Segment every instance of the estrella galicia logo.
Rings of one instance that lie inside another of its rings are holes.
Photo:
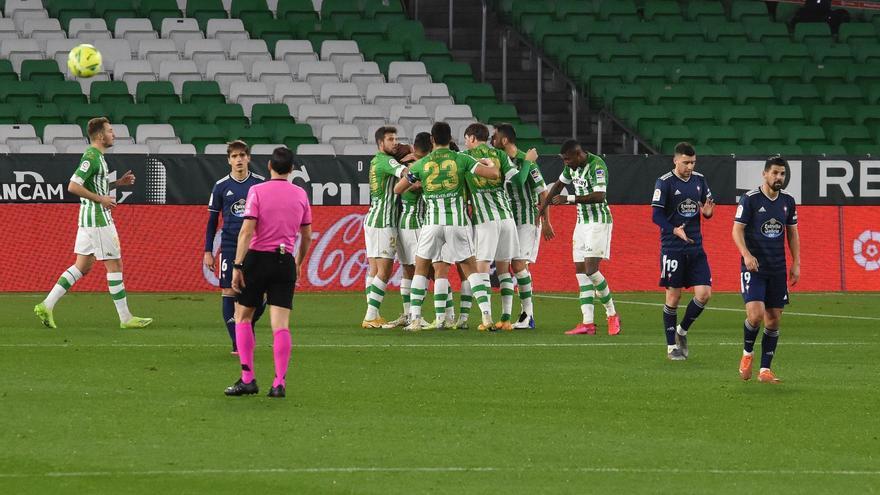
[[[243,217],[244,215],[245,207],[246,203],[246,199],[242,198],[237,201],[231,205],[230,210],[235,217]]]
[[[776,238],[780,237],[783,233],[783,227],[782,223],[775,218],[771,218],[762,224],[761,229],[763,235],[768,238]]]
[[[691,198],[687,198],[678,205],[678,213],[682,216],[688,218],[694,217],[697,213],[699,208],[697,203]]]

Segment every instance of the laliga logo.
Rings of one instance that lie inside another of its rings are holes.
[[[865,230],[858,238],[853,241],[854,260],[867,271],[872,271],[880,269],[880,232]]]

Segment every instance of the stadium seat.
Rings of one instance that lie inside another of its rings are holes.
[[[249,35],[243,23],[240,19],[220,19],[217,18],[208,20],[205,33],[207,39],[215,39],[220,42],[224,49],[228,54],[232,40],[245,40],[249,39]]]
[[[810,106],[821,102],[816,86],[810,84],[788,84],[780,88],[780,100],[783,104],[804,105]]]
[[[758,19],[760,20],[769,19],[767,7],[759,2],[731,2],[731,20],[738,21],[742,21],[752,19]]]
[[[813,61],[818,64],[855,64],[855,56],[849,46],[841,44],[834,44],[830,45],[815,45],[810,48],[813,54]]]
[[[432,81],[446,83],[447,85],[459,82],[473,82],[474,78],[470,64],[463,62],[432,62],[426,65]]]
[[[64,120],[69,123],[78,125],[84,131],[86,127],[87,121],[97,115],[108,115],[109,111],[107,107],[101,104],[93,103],[73,103],[68,106],[64,114]]]
[[[61,28],[59,21],[54,18],[35,18],[25,20],[22,26],[21,34],[26,38],[37,39],[41,46],[45,47],[46,40],[53,39],[62,39],[66,38],[66,34]]]
[[[666,105],[669,109],[671,118],[669,122],[676,125],[686,125],[693,129],[698,129],[703,126],[713,126],[717,124],[717,120],[714,112],[709,106],[699,105],[684,104],[682,105]]]
[[[830,139],[833,144],[842,146],[851,151],[856,146],[865,146],[875,144],[867,128],[860,125],[833,125],[829,134]]]
[[[641,103],[649,100],[648,94],[640,85],[620,85],[618,86],[611,86],[604,89],[602,97],[608,107],[615,109],[621,105],[633,103]],[[690,100],[690,94],[684,87],[679,87],[676,91],[680,94],[684,101]],[[654,94],[650,99],[655,105],[659,100],[659,95]]]
[[[420,40],[425,38],[424,28],[421,22],[411,20],[407,20],[394,23],[387,26],[385,36],[389,42],[398,43],[404,50],[408,49],[411,40]],[[363,47],[363,42],[371,40],[363,40],[360,47]]]
[[[117,39],[122,39],[128,42],[132,51],[137,53],[140,41],[144,39],[158,39],[158,32],[154,30],[152,25],[149,19],[137,18],[121,18],[116,20],[114,31],[114,37]]]
[[[860,86],[853,84],[841,84],[839,85],[833,85],[826,87],[823,97],[823,102],[827,104],[842,105],[848,105],[853,106],[865,103],[865,97]]]
[[[704,25],[708,23],[715,24],[725,22],[726,18],[723,5],[720,1],[703,1],[699,2],[690,2],[686,4],[684,11],[686,19],[693,21],[697,21]]]
[[[166,60],[175,61],[180,60],[180,55],[174,41],[166,39],[159,39],[157,40],[142,40],[139,45],[138,54],[139,59],[148,61],[154,73],[158,73],[161,62]]]
[[[332,124],[323,126],[321,133],[321,142],[332,145],[336,154],[341,154],[345,146],[353,144],[364,144],[364,141],[357,127],[353,125],[341,124]]]
[[[363,55],[360,53],[357,42],[345,40],[326,40],[321,44],[320,57],[322,61],[328,61],[334,64],[337,73],[341,73],[345,63],[350,62],[364,62]]]
[[[19,119],[18,115],[19,113],[18,106],[13,104],[5,103],[0,103],[0,124],[7,125],[15,124],[19,123]]]
[[[11,104],[22,105],[36,104],[42,101],[41,93],[39,85],[29,81],[2,81],[0,84],[0,101]]]
[[[772,146],[783,142],[783,136],[780,130],[774,126],[748,125],[740,128],[740,138],[742,142],[747,145],[752,145],[762,149],[767,149]]]
[[[740,84],[735,87],[735,103],[738,105],[747,105],[761,107],[775,103],[777,99],[773,87],[767,84]]]
[[[362,136],[369,141],[372,137],[368,134],[368,130],[371,126],[380,125],[385,125],[387,118],[382,109],[376,105],[363,104],[359,105],[350,105],[344,108],[343,123],[357,126]]]
[[[793,38],[796,42],[802,43],[809,42],[833,43],[832,35],[829,24],[824,22],[800,22],[796,24],[794,29]]]
[[[719,113],[719,122],[723,125],[729,125],[739,127],[753,125],[760,125],[763,121],[756,107],[749,105],[733,105],[721,107]]]
[[[803,111],[800,107],[788,105],[769,105],[763,108],[764,124],[778,127],[785,134],[789,128],[806,124],[806,120]]]
[[[294,124],[295,120],[291,114],[290,110],[286,105],[279,103],[261,103],[253,105],[251,116],[251,123],[263,125],[272,130],[279,125],[287,123]]]
[[[156,81],[156,74],[158,70],[154,71],[148,61],[142,60],[123,60],[115,63],[113,70],[114,80],[124,82],[127,86],[128,90],[131,95],[135,95],[138,83],[145,81]]]
[[[265,84],[270,95],[273,95],[275,86],[280,83],[293,83],[294,79],[289,67],[284,61],[271,60],[269,61],[256,61],[252,67],[251,80]]]
[[[59,82],[64,80],[64,77],[59,70],[57,63],[53,60],[24,60],[22,63],[21,74],[21,81],[32,81],[42,84],[51,81]]]
[[[689,48],[685,53],[685,62],[710,64],[723,63],[729,62],[729,58],[730,52],[729,47],[719,43],[703,42],[695,41],[689,44]]]
[[[245,73],[249,73],[254,62],[259,61],[268,61],[272,59],[268,51],[267,43],[263,40],[246,40],[236,39],[231,41],[229,52],[229,58],[241,62],[245,70]]]
[[[321,135],[321,129],[326,125],[338,124],[340,120],[339,116],[335,109],[332,105],[316,104],[303,104],[296,109],[297,113],[295,117],[297,122],[308,124],[312,129],[313,135]]]
[[[205,75],[207,68],[207,63],[212,60],[226,60],[226,54],[221,42],[215,39],[191,39],[186,41],[183,51],[185,58],[192,60],[195,64],[199,73]]]
[[[473,108],[474,113],[480,121],[488,124],[505,123],[516,124],[521,123],[515,107],[511,104],[495,103],[487,103],[481,104]]]
[[[436,108],[434,114],[434,121],[446,121],[452,128],[456,125],[467,124],[474,122],[475,120],[471,107],[467,105],[455,104],[457,105],[441,105]]]
[[[420,61],[429,64],[433,62],[453,62],[452,57],[445,43],[441,41],[429,40],[413,40],[408,47],[409,58],[416,61]]]
[[[684,141],[692,140],[694,135],[688,126],[682,125],[660,125],[652,128],[650,132],[651,139],[657,146],[659,151],[663,153],[670,154],[674,151],[674,146],[678,143]]]
[[[839,36],[839,41],[853,47],[859,46],[865,44],[872,44],[877,43],[878,37],[874,26],[868,23],[855,23],[847,22],[840,25]]]
[[[36,144],[41,144],[40,140],[37,136],[36,132],[33,126],[29,124],[14,124],[10,125],[0,125],[0,142],[8,146],[13,153],[17,153],[21,146]]]
[[[330,19],[323,19],[320,21],[313,21],[309,20],[296,22],[294,27],[296,32],[296,38],[301,39],[305,39],[311,42],[313,46],[319,46],[324,41],[338,39],[339,35],[338,29],[335,23]]]
[[[633,0],[617,0],[610,2],[600,2],[598,10],[598,18],[607,21],[625,21],[632,22],[638,20],[638,15],[635,4]]]
[[[15,72],[21,72],[21,65],[24,60],[31,59],[43,59],[43,53],[37,41],[26,39],[2,39],[0,42],[0,58],[7,59],[11,62]]]
[[[654,104],[666,105],[679,104],[679,105],[690,103],[694,94],[691,88],[681,85],[660,85],[651,86],[648,92],[648,101]],[[615,93],[623,90],[625,87],[622,86],[617,88],[609,88],[607,90]],[[637,94],[631,98],[627,98],[623,101],[641,101]],[[620,96],[616,96],[614,102],[615,106],[619,104],[621,100]]]
[[[131,154],[148,155],[151,151],[149,146],[141,144],[121,143],[120,144],[116,144],[111,148],[107,150],[108,153],[115,154]]]
[[[255,124],[249,125],[232,125],[227,128],[228,141],[237,140],[243,140],[251,145],[260,144],[273,144],[272,134],[270,130],[264,126]]]
[[[136,90],[136,102],[159,106],[166,105],[175,105],[180,103],[180,99],[171,82],[167,81],[146,81],[138,83]]]
[[[681,8],[678,2],[671,0],[648,0],[644,6],[644,16],[647,21],[659,22],[668,25],[682,20]]]
[[[278,42],[285,40],[289,40],[294,36],[288,22],[280,19],[272,19],[268,20],[261,20],[253,24],[245,24],[249,30],[252,37],[261,39],[265,41],[269,50],[270,54],[274,54]]]
[[[796,63],[779,63],[775,64],[764,65],[760,70],[758,79],[762,83],[769,84],[777,87],[783,85],[791,83],[798,83],[802,82],[803,65]]]
[[[802,147],[807,147],[815,145],[821,145],[826,144],[826,135],[823,129],[818,126],[799,125],[793,126],[785,130],[786,144],[795,144]]]
[[[270,10],[266,0],[232,0],[229,10],[232,17],[242,19],[245,25],[250,26],[254,26],[264,22],[274,20],[274,16]]]
[[[203,123],[203,108],[194,104],[182,104],[173,106],[167,106],[159,108],[158,117],[159,123],[166,123],[172,125],[175,129],[177,135],[183,136],[182,130],[188,126],[195,125]],[[216,107],[220,105],[212,105]]]
[[[227,142],[227,135],[218,126],[211,124],[191,124],[183,127],[181,136],[183,142],[189,143],[194,145],[198,151],[202,151],[207,144]]]
[[[16,153],[27,154],[54,154],[58,153],[58,149],[54,146],[49,144],[29,144],[20,146]]]
[[[83,144],[87,144],[87,141],[83,134],[82,128],[75,124],[48,124],[43,129],[43,143],[55,146],[59,150],[63,152],[71,145]]]
[[[168,124],[141,124],[136,127],[136,144],[146,144],[150,149],[151,153],[157,153],[161,144],[180,144],[180,140],[175,134],[174,128]]]
[[[170,155],[174,154],[181,155],[195,155],[198,153],[194,145],[186,143],[184,144],[167,143],[159,144],[155,154],[166,155]]]
[[[704,39],[711,42],[717,42],[726,44],[747,42],[746,27],[739,23],[708,23],[703,25],[704,33]]]
[[[220,0],[188,0],[186,3],[186,17],[195,18],[198,22],[201,29],[206,30],[208,19],[223,19],[228,18],[228,13],[224,8]]]
[[[287,147],[280,143],[260,143],[254,144],[251,148],[251,155],[272,155],[275,149],[281,147]]]
[[[307,40],[279,40],[275,47],[275,59],[286,62],[290,68],[293,74],[297,74],[300,62],[318,62],[318,56],[314,51],[311,42]]]
[[[751,64],[766,64],[771,61],[767,46],[761,43],[753,42],[748,42],[744,43],[737,43],[726,46],[729,54],[728,59],[730,63]]]
[[[369,85],[375,83],[385,83],[385,78],[381,73],[378,66],[375,62],[349,62],[343,65],[342,76],[343,82],[350,82],[356,85],[361,96],[366,96],[366,92]]]
[[[631,128],[643,134],[648,126],[654,126],[667,123],[671,121],[671,116],[669,110],[662,106],[639,103],[627,106],[616,113],[628,122]]]
[[[138,15],[134,0],[95,0],[94,11],[96,15],[104,19],[110,28],[115,28],[116,23],[119,19],[128,18],[136,18]]]
[[[844,84],[846,81],[848,64],[838,65],[840,64],[833,64],[831,65],[808,65],[803,68],[802,77],[803,82],[814,84],[823,89],[835,85]]]
[[[291,21],[297,21],[306,20],[319,21],[318,15],[311,0],[278,0],[276,10],[276,18]]]
[[[790,35],[785,24],[773,22],[768,19],[753,19],[751,20],[744,20],[743,23],[746,29],[746,34],[749,40],[755,42],[786,42],[790,40]]]
[[[816,105],[809,109],[809,124],[823,127],[827,132],[832,126],[845,125],[853,125],[853,119],[848,108],[844,106],[830,104],[832,105]]]
[[[123,104],[121,103],[114,106],[111,110],[110,116],[111,122],[123,122],[130,128],[135,128],[139,125],[144,124],[151,124],[159,122],[154,110],[150,105],[142,104]]]
[[[190,60],[164,60],[160,63],[159,70],[159,79],[171,82],[175,93],[181,94],[184,86],[187,82],[200,82],[202,79],[202,75],[194,62]]]
[[[223,94],[228,96],[230,85],[234,82],[242,81],[246,83],[247,77],[244,66],[239,60],[228,60],[224,61],[218,60],[210,60],[206,67],[206,79],[217,81]]]
[[[177,18],[183,17],[183,13],[179,8],[176,0],[152,0],[140,2],[139,9],[139,16],[149,18],[154,29],[158,32],[161,28],[161,23],[163,19],[168,17]]]
[[[400,43],[389,41],[376,41],[372,42],[364,42],[360,47],[366,59],[376,62],[383,73],[387,73],[389,64],[394,61],[402,60],[406,58],[404,48]]]
[[[390,123],[404,129],[406,134],[412,136],[416,134],[413,130],[416,126],[423,125],[431,126],[433,122],[424,105],[395,105],[390,108],[389,119]],[[491,122],[488,118],[486,122]]]
[[[824,143],[820,144],[814,144],[806,147],[806,152],[812,155],[831,156],[843,156],[848,154],[847,150],[844,146]]]
[[[629,64],[625,66],[624,73],[624,82],[627,84],[639,84],[643,86],[648,87],[666,84],[667,74],[667,68],[664,64],[652,63],[645,63],[641,64]]]
[[[453,98],[449,95],[449,91],[447,85],[442,83],[432,83],[412,86],[412,91],[410,97],[410,103],[415,104],[424,105],[429,115],[433,115],[437,106],[455,104]]]
[[[132,48],[130,43],[123,39],[99,39],[94,41],[94,46],[102,54],[102,63],[105,71],[111,71],[117,61],[130,61],[132,58]],[[66,59],[63,65],[66,66]]]
[[[368,156],[372,157],[377,153],[377,149],[376,145],[372,144],[349,144],[345,145],[341,154],[351,156]]]
[[[307,83],[311,85],[314,94],[320,94],[321,87],[326,84],[339,82],[339,76],[333,63],[321,61],[319,62],[301,62],[296,72],[298,81]]]
[[[189,18],[167,18],[163,19],[160,32],[163,39],[170,39],[174,44],[178,52],[183,52],[187,41],[192,40],[202,40],[204,36],[196,20]]]
[[[703,31],[699,24],[693,23],[670,22],[670,23],[663,23],[664,33],[663,40],[669,42],[691,42],[695,40],[703,41]]]
[[[273,137],[275,141],[285,144],[289,149],[294,149],[301,144],[317,144],[317,139],[315,138],[309,125],[297,123],[298,124],[279,124],[275,127]]]
[[[209,105],[213,103],[217,103],[222,104],[226,102],[225,96],[221,93],[219,84],[215,81],[185,81],[182,85],[182,90],[181,94],[183,103],[187,103],[204,104]]]
[[[620,32],[620,37],[623,42],[635,43],[640,45],[659,44],[664,42],[664,26],[651,23],[638,23],[636,24],[627,24],[624,29]]]
[[[333,105],[338,115],[343,115],[347,105],[359,105],[363,103],[363,99],[359,93],[357,86],[352,83],[328,83],[321,86],[319,99],[320,103]]]
[[[68,29],[68,38],[77,38],[89,43],[93,43],[98,39],[108,39],[113,38],[104,19],[96,18],[74,18],[69,20]]]
[[[413,86],[417,84],[425,84],[433,82],[428,74],[425,64],[421,62],[414,62],[398,61],[396,62],[391,62],[388,69],[388,81],[392,83],[399,83],[403,88],[404,94],[410,94]]]
[[[296,109],[303,104],[313,104],[317,103],[317,99],[312,92],[312,87],[307,83],[297,82],[291,83],[282,83],[276,84],[274,90],[273,101],[277,103],[282,103],[286,105],[292,114],[296,114]]]
[[[335,156],[335,150],[333,146],[328,144],[301,144],[296,147],[296,155],[315,156]]]
[[[397,83],[375,83],[369,85],[367,89],[366,103],[378,105],[382,108],[387,116],[390,112],[391,106],[398,104],[406,104],[408,100],[404,93],[403,87]]]
[[[84,2],[80,0],[54,0],[50,2],[46,2],[46,9],[49,17],[57,18],[65,30],[68,26],[70,19],[75,18],[88,18],[92,16],[92,6],[90,2]],[[12,20],[13,15],[7,7],[6,17]],[[39,12],[40,9],[33,9],[32,12]]]
[[[483,103],[489,103],[497,100],[493,85],[486,83],[462,82],[455,82],[447,85],[455,100],[460,103],[469,105]]]
[[[271,103],[270,96],[266,83],[242,81],[232,82],[230,88],[229,101],[233,103],[238,103],[243,107],[245,115],[250,117],[253,105],[260,103]]]
[[[212,143],[205,146],[202,153],[206,155],[227,155],[227,151],[228,145],[224,143]]]
[[[668,77],[671,82],[689,84],[695,83],[700,84],[708,84],[712,82],[712,77],[708,66],[704,64],[684,64],[671,66],[668,72]]]

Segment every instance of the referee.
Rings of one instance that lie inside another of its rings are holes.
[[[237,292],[236,305],[236,338],[242,370],[240,379],[225,390],[225,395],[234,396],[256,394],[259,390],[253,373],[253,359],[255,343],[252,322],[255,311],[262,303],[264,295],[269,308],[270,322],[273,332],[273,349],[276,375],[268,397],[285,397],[285,381],[291,350],[289,319],[298,272],[311,243],[311,231],[312,215],[306,192],[287,180],[293,166],[293,154],[288,148],[280,147],[275,149],[268,164],[271,180],[251,187],[248,192],[244,214],[244,220],[239,235],[231,286]],[[302,239],[294,260],[293,253],[299,235]]]

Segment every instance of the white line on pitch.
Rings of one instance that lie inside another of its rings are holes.
[[[225,469],[159,470],[129,471],[91,471],[69,472],[19,473],[0,473],[0,478],[56,478],[164,476],[223,475],[284,474],[315,474],[338,473],[346,474],[369,473],[448,473],[523,472],[533,471],[567,473],[606,474],[664,474],[669,475],[688,474],[735,475],[805,475],[828,476],[879,476],[880,470],[843,470],[747,469],[705,469],[651,468],[579,467],[524,466],[518,467],[468,467],[460,466],[438,467],[365,467],[328,467]]]
[[[813,313],[791,312],[785,311],[785,315],[846,319],[876,321],[880,321],[880,317],[857,316],[826,314]],[[661,303],[654,303],[637,301],[615,300],[615,304],[626,304],[661,307],[665,305]],[[573,296],[565,296],[546,294],[535,294],[534,297],[553,299],[572,300],[578,300],[578,298]],[[726,308],[720,307],[708,306],[704,309],[718,311],[737,312],[744,313],[744,308]]]

